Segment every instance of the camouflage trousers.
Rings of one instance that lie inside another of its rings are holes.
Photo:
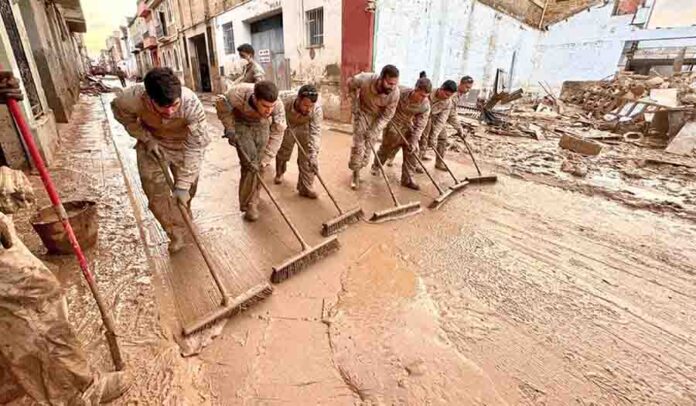
[[[276,157],[276,176],[282,175],[287,169],[287,162],[289,161],[296,143],[295,139],[292,134],[294,134],[301,147],[305,152],[309,152],[309,131],[305,128],[299,128],[295,129],[287,128],[284,135],[283,141]],[[298,146],[298,152],[297,161],[299,172],[297,186],[298,192],[304,192],[312,190],[315,174],[310,165],[310,160],[305,155],[300,152]]]
[[[12,380],[28,395],[40,404],[59,405],[80,405],[85,403],[80,397],[93,381],[93,372],[89,366],[76,336],[68,323],[64,298],[59,282],[47,267],[30,252],[17,236],[9,219],[0,213],[0,221],[9,225],[13,247],[5,250],[0,245],[0,332],[0,378],[6,383]]]
[[[148,200],[148,207],[169,237],[171,238],[172,234],[185,235],[186,227],[170,188],[165,178],[157,159],[148,153],[139,142],[136,146],[137,164],[142,187]],[[184,151],[167,149],[160,147],[160,151],[176,182],[178,172],[184,163]],[[189,191],[191,198],[188,205],[190,211],[191,203],[196,193],[198,180],[195,180]]]
[[[412,147],[416,147],[417,143],[413,146],[408,145],[408,142],[404,140],[400,134],[404,134],[404,138],[408,132],[408,128],[406,131],[402,128],[390,123],[384,132],[382,144],[377,152],[377,157],[384,166],[389,159],[394,158],[401,148],[403,151],[403,157],[401,179],[402,184],[413,182],[413,174],[415,169],[418,164],[414,152],[417,153],[417,151],[412,151]],[[373,165],[377,165],[376,159]]]
[[[349,163],[349,168],[355,172],[365,167],[369,164],[371,158],[372,152],[370,145],[374,145],[376,134],[369,130],[377,118],[376,114],[368,113],[363,111],[353,112],[353,141]]]
[[[442,130],[438,133],[433,132],[432,121],[429,119],[425,129],[422,134],[419,143],[421,156],[426,152],[428,148],[434,148],[443,159],[446,154],[448,142],[448,135],[446,126],[443,126]]]
[[[269,127],[266,125],[249,125],[238,123],[236,125],[236,146],[240,163],[239,202],[241,212],[246,212],[248,205],[258,205],[260,188],[261,187],[255,172],[254,166],[263,172],[263,167],[266,163],[264,157],[269,138]]]

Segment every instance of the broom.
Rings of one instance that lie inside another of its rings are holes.
[[[267,282],[263,282],[253,287],[241,295],[235,298],[231,296],[222,282],[215,265],[210,255],[202,242],[199,234],[195,228],[186,207],[181,202],[177,200],[177,206],[186,225],[208,268],[218,290],[222,297],[222,302],[219,308],[208,314],[184,326],[182,330],[184,337],[204,329],[221,319],[228,317],[239,312],[250,305],[266,298],[272,294],[272,287]],[[155,157],[159,164],[168,185],[174,194],[175,185],[168,168],[164,161],[159,157]]]
[[[445,166],[446,170],[450,175],[453,179],[455,183],[450,187],[451,190],[456,192],[464,188],[470,184],[467,180],[460,181],[454,174],[450,168],[446,163],[444,159],[437,150],[437,148],[433,148],[434,152],[441,163]]]
[[[270,199],[300,244],[302,251],[278,265],[273,267],[271,282],[275,283],[279,283],[284,281],[316,262],[338,250],[340,247],[337,237],[334,236],[327,239],[318,245],[313,247],[306,242],[275,198],[263,179],[259,171],[254,171],[256,177],[259,182],[268,195]],[[246,153],[241,147],[237,146],[240,156],[247,162],[251,162]]]
[[[386,174],[384,170],[383,165],[377,154],[371,141],[372,140],[367,140],[368,143],[374,155],[380,171],[393,201],[395,207],[375,212],[369,221],[376,223],[398,219],[416,214],[421,211],[421,205],[420,201],[412,202],[402,205],[397,199],[392,189]]]
[[[317,169],[314,172],[330,199],[332,201],[339,213],[338,216],[322,224],[322,234],[324,237],[328,237],[339,232],[362,219],[364,215],[362,208],[357,207],[348,211],[343,211],[324,181]],[[293,131],[288,131],[290,132],[298,147],[298,151],[307,159],[308,155],[298,140]]]
[[[469,177],[465,179],[470,183],[480,184],[483,183],[493,183],[497,182],[497,176],[495,175],[483,176],[474,156],[473,152],[470,147],[466,139],[462,134],[460,137],[464,143],[465,146],[474,164],[478,174],[478,177]]]

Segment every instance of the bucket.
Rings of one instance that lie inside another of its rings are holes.
[[[61,222],[55,212],[53,206],[48,206],[38,210],[31,220],[31,224],[41,239],[49,254],[55,254],[60,255],[73,253],[71,244]],[[95,202],[91,201],[71,201],[63,204],[76,237],[82,249],[86,250],[96,244],[98,236],[97,207]]]

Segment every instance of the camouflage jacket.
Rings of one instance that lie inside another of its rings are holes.
[[[288,129],[296,131],[308,131],[309,135],[308,138],[307,153],[309,157],[317,157],[320,147],[321,129],[323,118],[323,110],[318,100],[315,104],[313,111],[306,116],[301,114],[295,110],[294,105],[297,98],[297,92],[293,91],[282,91],[279,97],[284,105]]]
[[[373,133],[381,133],[394,115],[399,101],[400,94],[398,86],[392,93],[387,95],[378,93],[377,88],[378,75],[373,73],[364,72],[356,75],[349,79],[349,90],[354,93],[356,98],[354,101],[357,109],[365,113],[377,116],[369,131]]]
[[[427,98],[419,103],[414,103],[409,99],[414,90],[409,88],[402,88],[400,91],[400,99],[395,114],[390,123],[390,127],[395,127],[395,129],[401,132],[410,145],[416,145],[427,124],[428,119],[430,115],[430,103]]]

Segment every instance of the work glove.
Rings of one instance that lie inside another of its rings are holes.
[[[318,164],[318,160],[317,156],[310,156],[308,159],[308,165],[311,171],[315,173],[318,173],[319,169]]]
[[[0,244],[3,248],[8,249],[13,246],[13,242],[12,235],[10,230],[11,226],[9,219],[0,213]]]
[[[417,142],[413,143],[412,143],[407,146],[411,154],[418,154],[419,152],[419,143]]]
[[[153,138],[149,138],[148,140],[144,142],[145,146],[146,152],[152,156],[158,159],[162,159],[162,154],[159,147],[159,142]]]
[[[223,138],[227,139],[229,145],[234,146],[236,146],[237,140],[237,138],[236,133],[234,129],[226,129]]]
[[[23,96],[21,90],[19,86],[19,82],[13,75],[11,71],[0,71],[0,103],[5,104],[9,99],[13,99],[18,101],[23,100]]]
[[[185,206],[187,205],[191,198],[190,195],[189,190],[180,188],[175,188],[174,192],[173,193],[174,196],[177,201]]]

